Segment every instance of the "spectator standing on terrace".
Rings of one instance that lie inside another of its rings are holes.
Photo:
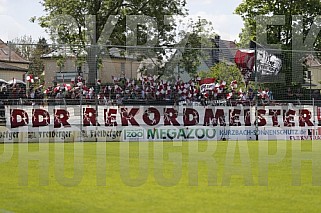
[[[294,96],[296,99],[299,105],[301,104],[301,101],[299,100],[302,100],[303,96],[302,92],[300,88],[299,87],[296,91],[295,95]]]
[[[312,98],[314,98],[316,100],[321,100],[321,98],[320,91],[318,90],[314,90],[312,94]]]
[[[288,100],[293,100],[294,99],[294,95],[291,89],[292,88],[288,88],[287,90],[287,94]]]
[[[273,99],[273,94],[271,90],[270,91],[268,87],[266,90],[269,101],[273,100],[274,98]]]
[[[116,103],[118,106],[122,105],[122,98],[118,93],[116,96]]]
[[[56,101],[56,104],[60,105],[61,104],[62,104],[63,95],[61,90],[59,90],[56,95],[55,97]]]
[[[242,102],[249,100],[248,99],[247,93],[245,92],[244,92],[239,96],[241,96],[240,99]]]
[[[4,85],[2,85],[0,92],[0,100],[3,100],[8,98],[7,87]]]
[[[200,102],[202,106],[207,106],[207,98],[205,94],[201,93],[199,97],[200,98]]]
[[[255,96],[254,97],[254,92],[252,88],[249,88],[248,91],[247,98],[251,101],[253,101]]]
[[[9,97],[15,102],[15,101],[18,97],[17,92],[16,84],[13,84],[13,85],[9,87],[9,91],[10,95]]]
[[[31,100],[32,105],[35,105],[34,98],[35,100],[35,92],[32,86],[29,90],[29,97]]]

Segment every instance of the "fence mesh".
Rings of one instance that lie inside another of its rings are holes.
[[[100,141],[110,140],[115,141],[126,139],[128,131],[135,131],[135,134],[144,134],[144,140],[155,139],[157,128],[168,132],[167,126],[185,126],[175,130],[180,131],[183,140],[188,139],[186,131],[194,128],[195,132],[203,130],[201,139],[241,139],[232,135],[232,130],[238,130],[243,139],[258,139],[258,135],[270,139],[278,133],[281,138],[294,139],[292,128],[306,128],[296,134],[295,138],[309,137],[315,129],[311,126],[321,125],[321,109],[320,80],[321,64],[317,53],[304,51],[275,50],[257,46],[247,49],[238,49],[234,42],[226,41],[220,41],[208,47],[196,48],[126,46],[90,46],[86,47],[40,43],[36,44],[0,44],[0,87],[0,123],[11,128],[27,128],[22,138],[37,141],[33,134],[36,127],[49,128],[55,135],[60,127],[70,125],[66,119],[69,118],[74,135],[70,137],[70,141],[98,141],[96,134],[102,131],[108,135],[105,128],[109,127],[111,132],[118,133],[117,137],[101,136]],[[135,126],[142,125],[145,129],[126,129],[129,123]],[[165,138],[172,140],[172,135],[168,134]],[[87,136],[93,130],[94,136]],[[136,106],[131,108],[121,106]],[[60,138],[62,142],[67,138]],[[218,126],[217,130],[212,126]],[[135,139],[141,139],[138,135]],[[205,133],[210,133],[205,137]]]
[[[238,49],[233,42],[224,41],[219,43],[221,47],[205,48],[142,47],[114,46],[90,46],[83,48],[79,46],[39,44],[18,44],[10,43],[2,48],[1,77],[1,98],[5,104],[40,104],[44,105],[65,104],[77,104],[81,101],[85,103],[112,105],[134,105],[145,104],[168,105],[254,105],[257,100],[259,105],[300,104],[312,104],[313,99],[317,104],[320,99],[320,74],[321,65],[316,53],[300,51],[274,50],[258,47],[250,49]]]

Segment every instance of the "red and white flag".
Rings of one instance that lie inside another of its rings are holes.
[[[65,90],[70,91],[72,88],[71,84],[64,84],[64,86]]]
[[[232,81],[230,85],[232,89],[236,89],[237,87],[237,81],[235,80],[233,81]]]
[[[231,92],[227,94],[227,98],[228,100],[232,98],[233,93]]]
[[[26,78],[27,81],[31,83],[34,83],[34,80],[33,75],[28,75]]]

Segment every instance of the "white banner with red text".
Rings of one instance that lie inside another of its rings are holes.
[[[193,107],[183,106],[122,106],[116,107],[106,106],[6,106],[6,124],[0,127],[0,142],[77,142],[82,141],[86,142],[123,141],[184,141],[207,140],[255,140],[257,134],[260,140],[303,140],[318,139],[321,132],[317,125],[320,118],[320,111],[319,107],[305,106],[296,107],[290,106],[280,106],[258,107],[256,111],[254,107],[245,107],[241,106],[233,107],[217,107],[211,106],[205,107],[197,106]]]

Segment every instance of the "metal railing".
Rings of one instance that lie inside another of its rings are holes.
[[[102,105],[109,106],[126,105],[131,106],[148,105],[163,106],[167,105],[169,106],[173,105],[182,106],[236,106],[240,105],[245,106],[255,106],[256,99],[250,100],[216,99],[209,100],[205,99],[189,100],[161,99],[129,99],[107,99],[103,98],[97,99],[97,103],[95,98],[90,99],[82,98],[69,99],[65,98],[46,98],[40,99],[22,98],[17,99],[0,99],[1,105],[24,105],[28,106],[37,105],[43,106],[68,105]],[[300,99],[292,100],[263,100],[259,99],[258,102],[258,106],[273,106],[286,105],[299,106],[304,105],[317,106],[321,106],[321,100],[298,100]]]

